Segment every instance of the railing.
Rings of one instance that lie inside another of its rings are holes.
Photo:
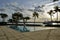
[[[27,22],[25,23],[26,26],[51,26],[51,27],[60,27],[60,21],[58,22],[56,21],[56,22],[35,22],[35,23],[34,22]],[[14,22],[12,23],[12,22],[0,22],[0,25],[16,25],[16,23]],[[19,26],[23,26],[24,24],[23,22],[18,22],[17,25],[19,25]],[[56,23],[55,25],[53,23]],[[57,24],[58,23],[58,24]]]

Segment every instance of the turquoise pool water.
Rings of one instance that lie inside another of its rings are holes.
[[[14,28],[17,26],[13,26],[15,27],[12,29],[15,29],[21,32],[27,32],[36,31],[43,30],[52,29],[56,29],[58,27],[49,27],[37,26],[33,27],[35,26],[24,26],[26,27],[22,26],[18,26],[16,27],[18,28]],[[35,27],[35,31],[34,29]],[[24,30],[23,31],[23,29],[24,29]]]

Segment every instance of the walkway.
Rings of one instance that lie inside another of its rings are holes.
[[[5,26],[0,26],[0,40],[60,40],[60,29],[51,29],[43,30],[39,31],[31,32],[22,33],[15,30],[9,28]]]

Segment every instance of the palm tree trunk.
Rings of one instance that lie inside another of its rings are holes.
[[[57,22],[58,20],[58,12],[57,14]]]
[[[25,20],[23,18],[23,24],[24,22],[23,26],[24,24],[23,31],[26,31],[27,30],[25,26],[27,26],[25,24]]]
[[[27,18],[26,21],[27,23]]]
[[[2,22],[5,22],[5,18],[3,18]]]
[[[35,24],[36,18],[35,16],[34,19],[34,24]],[[34,32],[35,30],[35,26],[34,27]]]
[[[17,29],[18,25],[18,21],[16,17],[16,25],[15,29]]]
[[[58,11],[57,13],[57,22],[58,20]],[[57,24],[58,26],[58,23]]]
[[[16,23],[15,30],[17,27],[17,21]]]
[[[52,21],[52,16],[50,16],[51,18],[51,23]]]

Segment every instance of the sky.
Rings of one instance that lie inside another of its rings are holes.
[[[2,4],[0,6],[7,5],[5,4],[12,3],[16,3],[22,6],[23,5],[27,7],[28,6],[29,7],[33,5],[38,5],[48,3],[51,1],[49,0],[0,0],[0,4]]]
[[[16,12],[16,11],[12,9],[17,9],[16,7],[18,7],[19,7],[18,10],[19,8],[24,9],[22,13],[25,15],[23,16],[31,16],[32,18],[32,13],[34,12],[28,11],[26,10],[29,9],[33,9],[38,6],[51,4],[52,2],[52,0],[0,0],[0,9],[3,8],[7,10],[3,11],[2,12],[3,12],[9,15],[10,19],[12,14],[12,13]],[[50,8],[51,10],[51,7],[48,6],[49,8],[46,8],[48,12],[48,10]],[[15,7],[13,7],[10,5],[17,6]],[[8,6],[7,7],[7,5],[8,5]],[[21,10],[19,10],[19,11],[20,11]],[[40,13],[39,12],[39,14],[40,14]],[[0,12],[1,12],[1,11],[0,11]]]
[[[0,0],[0,8],[4,8],[5,7],[7,9],[6,5],[10,5],[10,4],[18,7],[28,9],[29,8],[33,8],[40,5],[50,3],[48,2],[52,2],[49,0]],[[12,9],[11,8],[11,10],[12,10]]]

